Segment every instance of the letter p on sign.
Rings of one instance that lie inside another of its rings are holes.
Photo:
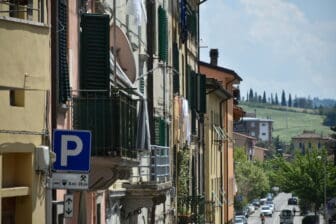
[[[89,172],[90,168],[91,141],[91,132],[82,130],[55,130],[53,137],[53,149],[56,155],[56,160],[54,164],[54,170],[58,171],[79,172]]]

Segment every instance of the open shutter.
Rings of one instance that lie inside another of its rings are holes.
[[[82,30],[81,35],[81,64],[80,87],[81,89],[102,90],[109,90],[109,81],[110,83],[109,74],[110,63],[109,60],[109,16],[100,14],[82,14],[81,21],[81,26]]]
[[[168,56],[168,20],[166,12],[166,10],[160,6],[158,9],[158,22],[159,20],[158,28],[159,34],[158,38],[159,48],[159,59],[163,61],[167,62]]]
[[[66,1],[64,0],[60,0],[58,6],[58,12],[59,10],[58,18],[59,24],[58,31],[59,29],[58,36],[58,48],[59,70],[58,82],[59,88],[59,101],[60,103],[64,103],[71,98],[69,79],[68,65],[67,56],[67,51],[68,47],[67,46],[68,14],[67,10],[68,10]]]

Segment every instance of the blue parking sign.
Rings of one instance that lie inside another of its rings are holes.
[[[90,168],[91,143],[91,132],[84,130],[54,130],[53,139],[53,149],[56,155],[56,160],[53,166],[55,171],[80,172],[89,172]]]

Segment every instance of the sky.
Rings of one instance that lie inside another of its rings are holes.
[[[218,65],[235,71],[243,80],[240,85],[241,96],[245,97],[250,88],[262,95],[264,90],[268,96],[272,93],[280,95],[283,89],[286,94],[290,93],[293,97],[315,97],[336,99],[336,0],[208,0],[200,5],[200,15],[201,61],[210,62],[209,54],[210,48],[217,48],[219,52]]]

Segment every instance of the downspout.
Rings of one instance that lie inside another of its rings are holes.
[[[202,147],[199,150],[199,162],[200,160],[202,164],[201,166],[203,167],[198,167],[199,169],[199,173],[201,177],[199,180],[199,186],[198,193],[203,194],[204,192],[204,178],[205,174],[204,165],[204,151],[205,147],[204,134],[204,114],[202,114],[202,120],[203,121],[199,122],[199,133],[200,141],[199,145]],[[200,2],[199,1],[197,8],[197,16],[198,14],[197,21],[197,58],[198,72],[200,71],[200,67],[199,63],[200,59],[200,5],[208,0],[204,0]],[[201,151],[202,148],[202,154],[200,153]]]
[[[226,196],[227,210],[227,216],[229,215],[229,195],[227,192]],[[227,83],[226,82],[225,88],[228,89],[228,87],[237,79],[235,78],[232,80]],[[227,128],[226,126],[226,131],[228,134],[228,127],[229,125],[228,120],[228,116],[226,116],[225,120]],[[229,190],[229,179],[227,179],[226,184],[226,188],[228,192]],[[229,146],[228,148],[229,143],[228,141],[226,142],[227,146],[226,155],[228,159],[228,154]],[[226,163],[227,176],[228,176],[228,172],[229,172],[228,168],[228,163]],[[226,107],[226,113],[227,115],[229,111],[228,108],[228,104]],[[229,217],[227,217],[227,221],[229,221],[228,218]]]
[[[223,160],[224,162],[223,156],[225,156],[225,147],[221,145],[223,144],[221,143],[220,142],[220,147],[223,147],[223,150],[220,150],[224,152],[223,154],[224,155],[220,157],[220,168],[221,166],[220,173],[221,177],[223,177],[223,178],[221,185],[221,189],[219,190],[223,191],[224,183],[223,184],[224,179],[223,170]],[[219,102],[220,115],[220,126],[223,130],[223,103],[228,99],[224,99]],[[223,196],[221,193],[221,201],[223,204],[225,210],[225,203],[223,203]],[[220,217],[223,224],[223,217],[225,219],[225,212],[224,215]],[[224,220],[224,222],[225,224],[226,222]]]
[[[58,71],[58,51],[57,47],[58,43],[58,31],[57,33],[58,25],[57,21],[58,15],[58,0],[50,1],[50,11],[51,17],[50,19],[51,29],[51,84],[51,127],[50,139],[52,142],[52,130],[57,129],[57,99],[58,99],[57,95],[58,91],[57,92],[58,87],[57,83],[58,83],[57,77]],[[46,203],[47,203],[46,208],[47,209],[46,214],[46,223],[51,224],[56,218],[57,211],[56,206],[52,207],[52,201],[56,201],[56,190],[51,190],[48,185]]]

